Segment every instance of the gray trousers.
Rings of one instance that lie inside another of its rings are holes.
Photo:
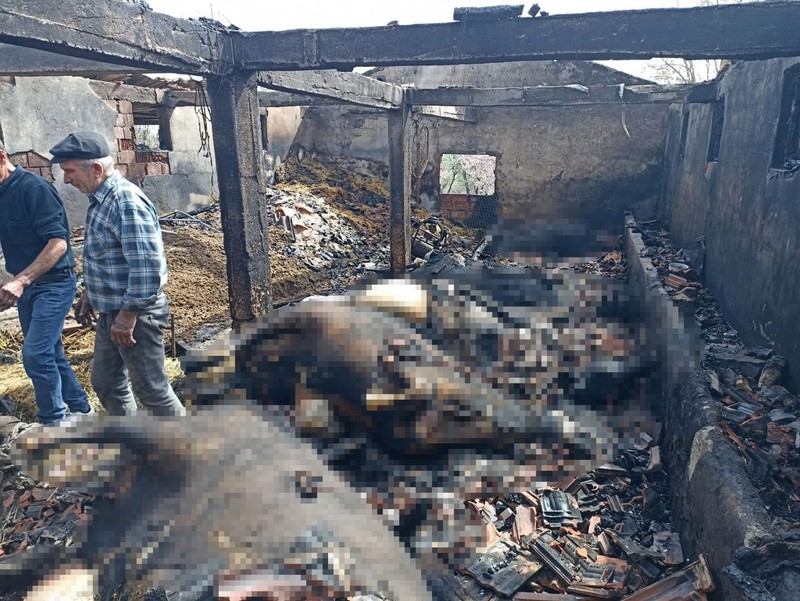
[[[100,313],[97,320],[94,353],[91,376],[92,385],[101,403],[108,413],[114,415],[134,415],[137,408],[135,397],[154,414],[166,416],[185,415],[186,411],[178,399],[169,383],[165,367],[164,337],[161,328],[167,326],[169,311],[166,295],[161,295],[156,303],[139,312],[133,333],[136,344],[128,348],[119,347],[111,341],[110,330],[117,312]]]

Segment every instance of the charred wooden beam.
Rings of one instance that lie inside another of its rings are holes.
[[[369,107],[387,109],[399,109],[402,96],[402,88],[397,85],[383,82],[357,73],[327,70],[294,73],[278,72],[260,72],[258,78],[259,85],[272,89],[325,97]]]
[[[61,55],[157,71],[205,74],[213,72],[219,37],[226,35],[224,28],[205,21],[184,20],[153,12],[142,5],[114,0],[94,0],[90,3],[76,0],[25,0],[0,3],[0,42],[42,50]]]
[[[276,91],[259,91],[259,105],[263,108],[296,107],[315,107],[352,105],[352,102],[330,98]],[[472,110],[451,106],[419,106],[413,108],[414,114],[454,121],[475,123],[477,119]]]
[[[411,180],[410,128],[410,108],[403,100],[401,108],[389,111],[388,131],[389,135],[389,178],[390,200],[390,264],[392,273],[396,275],[404,273],[410,260],[410,202]]]
[[[270,90],[260,90],[258,94],[259,103],[260,107],[269,108],[306,106],[336,106],[350,104],[342,100],[330,98]]]
[[[800,38],[797,34],[797,24],[800,20],[800,2],[772,2],[680,9],[659,9],[566,15],[508,20],[349,29],[304,30],[234,34],[235,58],[239,67],[256,70],[275,70],[337,68],[348,69],[360,65],[374,66],[479,63],[527,60],[649,59],[655,57],[754,59],[800,55]]]
[[[125,100],[136,103],[155,105],[162,105],[173,108],[177,106],[197,106],[198,98],[194,91],[170,90],[144,87],[118,83],[93,80],[89,80],[89,85],[96,94],[103,100]]]
[[[268,312],[271,307],[271,291],[268,232],[269,220],[267,210],[266,187],[262,164],[262,149],[256,75],[237,73],[229,76],[216,76],[209,78],[208,87],[215,152],[225,250],[226,254],[230,312],[234,324],[250,321]]]
[[[64,75],[79,76],[90,76],[111,73],[131,73],[143,70],[137,68],[67,56],[33,48],[29,48],[8,44],[0,44],[0,76],[60,76]]]
[[[599,86],[587,87],[579,85],[572,86],[547,86],[508,88],[461,88],[409,89],[409,96],[411,105],[492,107],[497,106],[562,106],[635,103],[643,104],[665,103],[669,104],[685,102],[692,87],[688,86]]]

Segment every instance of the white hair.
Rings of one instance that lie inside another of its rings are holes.
[[[103,169],[103,175],[110,175],[114,168],[114,161],[111,156],[104,157],[93,159],[80,159],[78,162],[81,167],[84,171],[90,170],[95,164],[100,165]]]

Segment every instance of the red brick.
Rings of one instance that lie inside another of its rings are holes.
[[[145,166],[142,164],[136,163],[132,163],[127,165],[127,177],[129,178],[142,177],[145,173]]]
[[[32,167],[41,167],[45,168],[50,167],[50,161],[46,158],[33,151],[28,151],[28,164]]]
[[[28,168],[28,152],[23,152],[21,153],[17,153],[9,155],[9,159],[12,164],[21,166],[24,168]]]
[[[117,109],[119,113],[126,114],[133,114],[133,107],[131,101],[119,100],[117,102]]]
[[[133,135],[133,129],[128,127],[115,127],[114,130],[115,137],[118,139],[128,139],[132,140],[134,136]]]
[[[117,139],[118,148],[120,151],[131,150],[135,150],[135,144],[133,139]]]
[[[147,163],[145,166],[145,171],[146,175],[150,176],[155,175],[161,175],[162,173],[161,167],[161,163]]]
[[[136,152],[132,150],[122,150],[117,153],[117,162],[120,164],[130,164],[135,162]]]
[[[671,274],[665,278],[664,283],[666,285],[678,289],[685,287],[689,283],[686,279],[681,277],[674,274]]]

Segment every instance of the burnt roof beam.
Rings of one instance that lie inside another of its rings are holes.
[[[244,69],[260,70],[349,69],[358,65],[381,66],[476,63],[530,60],[552,60],[648,59],[656,57],[679,57],[689,59],[758,59],[800,55],[800,37],[797,33],[797,24],[800,20],[800,4],[793,1],[691,8],[607,12],[492,21],[397,26],[351,29],[298,30],[283,32],[231,33],[236,65]]]
[[[412,89],[408,91],[411,105],[416,106],[434,106],[513,107],[536,106],[547,107],[614,104],[668,104],[685,102],[693,86],[661,86],[657,85],[619,86],[610,85],[586,87],[579,85],[570,86],[547,86],[504,88],[456,88]]]
[[[259,72],[258,77],[258,85],[275,90],[329,98],[363,106],[384,109],[399,109],[403,100],[402,87],[352,72],[340,72],[332,70],[317,71],[285,72]]]
[[[207,74],[214,71],[215,57],[226,33],[222,27],[205,21],[184,20],[157,13],[136,4],[114,0],[94,0],[90,2],[80,2],[76,0],[21,0],[13,2],[0,2],[0,43],[42,50],[60,55],[150,70],[156,72],[175,72],[197,74]]]

